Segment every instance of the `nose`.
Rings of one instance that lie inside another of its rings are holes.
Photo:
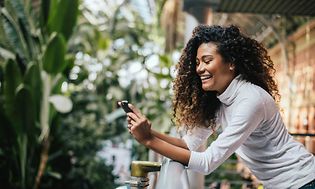
[[[201,62],[197,65],[196,66],[196,71],[199,75],[199,73],[203,73],[205,69],[204,67],[204,63],[202,62]]]

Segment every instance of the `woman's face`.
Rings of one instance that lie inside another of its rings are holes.
[[[217,47],[214,43],[208,42],[210,43],[204,43],[200,45],[197,51],[196,62],[196,71],[200,78],[202,83],[202,87],[204,91],[215,91],[219,94],[225,91],[225,90],[233,79],[235,77],[234,64],[230,63],[225,63],[222,56],[217,52]]]

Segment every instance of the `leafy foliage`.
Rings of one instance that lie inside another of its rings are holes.
[[[126,131],[124,115],[117,106],[116,102],[126,98],[143,111],[152,121],[156,128],[166,132],[172,124],[170,118],[170,87],[172,59],[162,51],[157,23],[147,24],[141,16],[130,3],[124,2],[100,13],[104,16],[103,23],[95,24],[82,15],[78,9],[79,1],[42,0],[36,7],[31,1],[13,0],[6,0],[1,13],[0,36],[0,168],[0,184],[5,188],[114,188],[115,177],[112,173],[113,167],[104,164],[104,160],[96,155],[102,146],[102,141],[119,135],[119,140],[125,140],[130,137]],[[51,103],[50,98],[54,95],[61,95],[72,100],[73,106],[72,111],[62,115]],[[138,160],[147,160],[147,149],[134,142],[133,157]],[[82,6],[83,15],[89,10]],[[132,15],[131,20],[125,15]],[[136,71],[128,73],[136,67]]]
[[[40,184],[41,178],[46,166],[48,156],[50,135],[49,130],[52,121],[56,115],[54,109],[49,103],[49,99],[51,95],[60,93],[58,82],[66,65],[65,64],[66,42],[63,40],[64,34],[57,31],[53,33],[48,31],[45,25],[40,26],[27,10],[24,2],[20,0],[6,0],[1,11],[1,35],[5,36],[1,41],[1,70],[4,70],[0,85],[1,89],[1,114],[1,131],[2,137],[0,142],[1,159],[7,164],[1,164],[1,183],[8,188],[38,188]],[[68,31],[72,30],[75,23],[76,14],[68,15],[72,21],[67,28]],[[49,1],[42,1],[42,4],[53,4],[58,5],[62,2],[55,0]],[[57,11],[50,7],[49,12],[59,13],[68,7],[61,7]],[[79,6],[73,6],[72,9],[77,9]],[[78,0],[72,0],[78,4]],[[51,38],[53,40],[45,40]]]
[[[112,11],[106,10],[98,11],[96,15],[91,14],[92,11],[87,7],[83,7],[83,14],[89,14],[88,20],[84,19],[78,21],[82,23],[78,29],[78,33],[73,36],[73,40],[70,46],[74,49],[78,50],[86,48],[91,50],[79,55],[84,60],[76,62],[76,66],[80,71],[88,70],[87,64],[101,68],[98,71],[94,72],[96,76],[94,80],[87,79],[87,85],[93,86],[90,92],[94,92],[98,95],[102,97],[102,101],[107,109],[103,114],[106,118],[113,112],[118,111],[116,103],[119,100],[126,99],[141,109],[144,114],[152,121],[154,128],[163,131],[168,131],[172,125],[171,118],[171,102],[170,91],[171,85],[173,60],[170,54],[164,54],[161,32],[157,22],[147,23],[135,8],[129,3],[124,2],[112,7]],[[147,160],[147,149],[135,143],[133,154],[133,158],[139,160]],[[96,24],[92,26],[88,24],[89,20],[93,20]],[[75,78],[81,79],[82,74],[75,74]],[[119,124],[111,123],[113,129]],[[121,137],[122,141],[127,137]],[[125,119],[123,116],[118,119]],[[84,46],[77,45],[82,43]],[[71,81],[76,83],[76,80]]]
[[[60,176],[54,177],[48,174],[43,178],[46,179],[43,188],[115,188],[114,182],[115,178],[112,174],[113,167],[104,164],[104,160],[97,156],[97,152],[103,147],[101,141],[119,133],[119,131],[114,132],[104,124],[102,112],[97,109],[93,109],[92,104],[98,104],[98,99],[88,91],[82,91],[79,93],[73,93],[72,98],[74,105],[72,112],[66,115],[60,116],[56,122],[61,122],[61,126],[56,123],[52,130],[52,135],[57,137],[53,140],[51,148],[51,153],[49,162],[50,164],[49,168],[51,173],[56,173]]]

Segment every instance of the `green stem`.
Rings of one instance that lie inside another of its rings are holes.
[[[42,130],[40,135],[39,140],[43,142],[44,138],[48,138],[49,134],[49,99],[51,87],[51,76],[48,74],[44,72],[43,77],[42,75],[43,85],[43,95],[41,105],[40,122]]]
[[[39,138],[39,140],[42,144],[42,146],[40,162],[36,178],[35,177],[35,182],[34,189],[38,189],[40,185],[41,178],[45,170],[48,158],[49,146],[49,98],[51,91],[52,79],[50,75],[43,71],[42,74],[43,89],[43,93],[41,105],[40,120],[41,127],[42,129],[41,134]]]
[[[27,152],[27,136],[28,135],[24,134],[20,137],[18,137],[19,156],[20,165],[21,169],[21,185],[22,189],[25,189],[26,187],[26,170]]]

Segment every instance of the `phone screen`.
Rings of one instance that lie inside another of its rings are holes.
[[[122,102],[121,100],[121,106],[126,113],[131,112],[133,111],[128,107],[128,101],[127,100],[123,100]]]

